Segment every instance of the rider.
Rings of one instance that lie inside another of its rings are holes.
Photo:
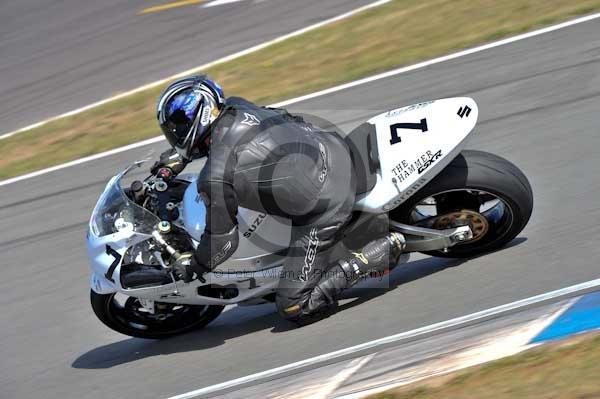
[[[239,97],[225,98],[221,87],[204,76],[192,76],[172,83],[160,96],[157,109],[157,117],[162,130],[175,152],[164,153],[158,166],[167,166],[178,174],[190,160],[208,156],[197,182],[199,194],[206,206],[206,227],[196,251],[182,255],[175,263],[174,268],[179,277],[189,281],[211,271],[235,252],[238,245],[238,231],[237,210],[239,206],[291,219],[293,226],[290,248],[286,256],[276,295],[277,308],[282,317],[304,325],[331,314],[337,307],[338,295],[369,271],[386,269],[390,259],[398,256],[402,246],[401,236],[393,233],[371,243],[356,254],[344,249],[344,253],[331,261],[331,248],[340,238],[341,229],[351,218],[355,197],[355,181],[350,151],[343,139],[335,133],[325,132],[284,110],[258,106]]]

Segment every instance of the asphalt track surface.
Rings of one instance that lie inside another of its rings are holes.
[[[193,5],[142,15],[137,14],[144,8],[169,2],[162,0],[151,1],[145,0],[67,0],[56,2],[37,0],[0,2],[0,133],[4,133],[77,108],[195,67],[346,12],[371,2],[370,0],[247,0],[237,3],[207,8]]]
[[[272,305],[230,309],[205,330],[162,342],[133,339],[109,331],[95,319],[88,303],[88,269],[84,247],[87,218],[108,177],[149,150],[142,148],[2,187],[0,198],[0,245],[3,275],[0,284],[2,334],[0,338],[0,386],[2,398],[43,398],[167,397],[381,337],[434,323],[599,277],[599,272],[600,194],[598,114],[600,107],[600,21],[596,20],[297,104],[291,109],[322,113],[350,128],[378,111],[433,98],[468,95],[476,99],[480,107],[480,123],[467,147],[495,152],[517,164],[531,180],[536,202],[531,222],[508,249],[464,262],[423,257],[393,271],[391,290],[354,290],[348,293],[350,300],[343,311],[323,321],[297,330],[278,318]],[[360,108],[369,103],[370,112]]]

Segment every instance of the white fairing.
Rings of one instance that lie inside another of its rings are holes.
[[[92,271],[91,282],[91,286],[94,291],[100,294],[107,294],[122,289],[120,282],[120,267],[115,267],[111,276],[112,282],[106,278],[106,274],[115,260],[120,264],[121,259],[129,247],[150,237],[128,231],[124,231],[102,237],[98,237],[88,233],[87,242],[87,251]],[[109,245],[118,255],[118,257],[106,250]]]
[[[244,261],[245,265],[240,269],[261,269],[261,257],[285,250],[289,247],[291,234],[291,222],[287,219],[279,218],[259,212],[244,208],[238,208],[239,245],[237,250],[221,269],[230,268],[238,261]],[[186,230],[194,240],[199,241],[205,228],[206,209],[197,191],[195,180],[186,189],[183,204],[183,222]]]
[[[412,105],[383,113],[367,121],[376,126],[380,169],[375,187],[357,200],[356,208],[368,212],[386,212],[401,204],[436,175],[457,156],[464,146],[465,140],[474,127],[478,117],[478,108],[473,99],[464,97],[444,99]]]

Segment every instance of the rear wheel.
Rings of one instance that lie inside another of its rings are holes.
[[[94,312],[101,321],[110,328],[123,334],[140,338],[161,339],[184,333],[204,327],[219,316],[224,306],[204,305],[196,306],[155,302],[156,311],[152,313],[145,309],[137,298],[127,296],[119,293],[99,294],[91,290],[90,294],[91,304]]]
[[[437,176],[404,203],[390,213],[391,219],[403,223],[427,228],[440,229],[469,225],[473,233],[473,238],[463,243],[455,245],[446,251],[433,251],[427,253],[434,256],[461,258],[474,256],[501,248],[515,238],[525,227],[532,213],[533,203],[532,189],[525,175],[512,163],[496,155],[479,151],[464,151],[456,158]]]

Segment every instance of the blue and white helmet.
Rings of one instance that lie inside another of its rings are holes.
[[[171,146],[184,158],[190,159],[194,156],[203,156],[207,154],[208,147],[205,143],[207,137],[210,133],[210,125],[217,118],[225,100],[221,87],[216,83],[203,75],[189,77],[176,81],[167,87],[159,98],[157,106],[157,118],[163,132]]]

